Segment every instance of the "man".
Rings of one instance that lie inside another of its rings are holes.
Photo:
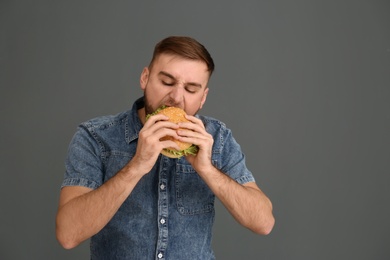
[[[188,37],[168,37],[156,45],[151,63],[141,72],[140,85],[145,97],[136,100],[132,109],[117,115],[97,118],[81,124],[70,144],[65,176],[61,191],[56,223],[57,239],[64,248],[72,248],[91,237],[91,259],[214,259],[211,243],[212,227],[214,219],[214,199],[216,195],[232,215],[240,224],[259,234],[269,234],[274,224],[271,202],[256,184],[252,175],[245,165],[244,156],[228,128],[220,121],[197,114],[205,102],[208,94],[208,81],[214,69],[213,59],[203,45]],[[160,154],[163,148],[178,148],[176,142],[159,140],[167,135],[181,141],[196,144],[199,150],[196,156],[192,155],[173,160]],[[165,115],[153,115],[146,122],[145,117],[163,105],[179,107],[186,111],[189,122],[177,125],[168,121]]]

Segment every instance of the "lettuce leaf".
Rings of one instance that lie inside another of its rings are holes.
[[[179,158],[183,156],[194,155],[196,155],[197,154],[199,149],[198,146],[194,145],[193,145],[188,148],[184,150],[180,151],[174,150],[168,148],[164,149],[166,151],[176,156],[179,156]]]
[[[162,105],[164,106],[159,107],[157,110],[150,114],[146,115],[146,121],[152,116],[156,115],[157,114],[162,110],[166,108],[168,106]]]

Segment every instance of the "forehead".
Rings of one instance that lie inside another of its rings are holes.
[[[170,74],[178,79],[185,78],[191,78],[192,80],[196,79],[201,80],[208,80],[210,74],[207,68],[206,63],[200,60],[193,60],[184,58],[176,55],[166,54],[159,54],[154,61],[150,69],[152,74],[158,74],[163,71]]]

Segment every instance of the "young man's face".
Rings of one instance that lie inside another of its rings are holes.
[[[188,115],[195,115],[198,110],[201,109],[206,99],[208,92],[207,84],[210,76],[205,63],[201,61],[196,61],[182,58],[178,56],[166,54],[161,54],[154,62],[151,68],[145,68],[142,72],[140,80],[141,88],[144,92],[145,96],[145,113],[149,114],[153,112],[162,105],[179,107],[185,110]]]

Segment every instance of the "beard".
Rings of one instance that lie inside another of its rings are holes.
[[[147,97],[146,90],[144,93],[144,101],[145,115],[148,115],[153,113],[156,109],[155,109],[151,106]]]

